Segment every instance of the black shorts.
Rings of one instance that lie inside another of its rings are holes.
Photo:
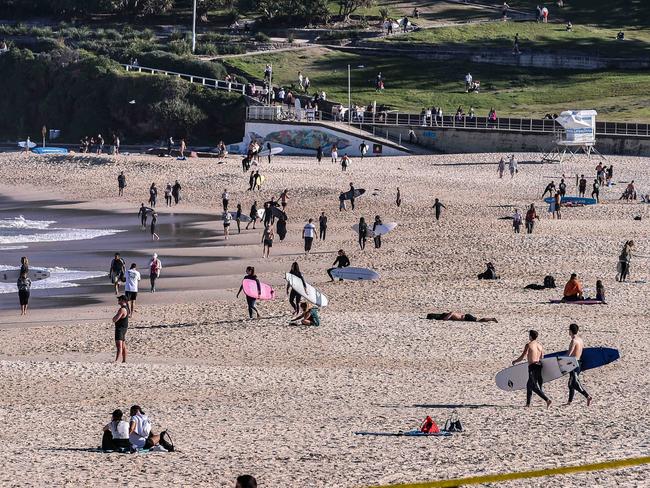
[[[272,248],[273,242],[274,241],[267,239],[265,239],[264,242],[264,246],[266,246],[270,248],[271,246]]]
[[[128,300],[132,301],[136,301],[138,292],[136,292],[126,291],[125,294]]]
[[[28,305],[28,303],[30,296],[30,291],[20,291],[18,292],[20,305],[25,306],[23,305]]]
[[[124,341],[127,332],[128,326],[123,326],[125,327],[115,327],[115,341]]]

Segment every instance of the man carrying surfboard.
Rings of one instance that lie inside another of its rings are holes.
[[[332,271],[337,268],[342,268],[350,266],[350,259],[346,256],[345,251],[341,249],[337,252],[337,257],[333,264],[334,267],[328,269],[327,272],[332,282],[334,281],[334,277],[332,275]],[[338,281],[342,281],[341,279]]]
[[[530,407],[533,392],[535,393],[546,402],[548,409],[552,402],[545,394],[542,387],[543,383],[542,376],[542,360],[544,356],[544,351],[542,346],[537,340],[538,336],[538,332],[531,329],[529,332],[529,341],[526,345],[521,355],[516,359],[512,361],[512,366],[526,358],[528,365],[528,372],[529,376],[526,388],[527,390],[527,398],[526,407]]]
[[[566,405],[570,405],[572,402],[576,391],[584,396],[587,401],[587,407],[592,403],[592,398],[583,387],[579,379],[579,375],[581,371],[582,363],[581,359],[584,348],[584,341],[579,335],[579,328],[577,324],[573,323],[569,325],[569,332],[571,336],[571,340],[568,351],[568,356],[576,357],[578,360],[578,367],[569,373],[569,383],[568,381],[569,395],[568,400]]]

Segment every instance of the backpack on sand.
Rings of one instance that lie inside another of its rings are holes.
[[[556,285],[554,277],[551,275],[546,275],[544,279],[544,287],[549,289],[556,288]]]
[[[168,431],[162,431],[160,435],[160,437],[159,444],[168,451],[170,452],[174,452],[175,448],[172,440],[170,435],[169,435]]]
[[[420,428],[421,432],[429,434],[437,433],[441,432],[438,426],[433,419],[429,416],[427,416],[423,422]]]

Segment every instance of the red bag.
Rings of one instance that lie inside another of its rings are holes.
[[[438,426],[433,419],[429,416],[427,416],[423,422],[420,428],[420,431],[424,433],[439,433],[440,431],[439,427]]]

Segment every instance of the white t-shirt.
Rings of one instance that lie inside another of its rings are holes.
[[[304,237],[309,238],[314,238],[315,236],[315,231],[316,227],[313,223],[309,223],[305,225],[304,230]]]
[[[223,192],[222,195],[222,200],[229,200],[229,196],[228,192]]]
[[[147,416],[140,414],[132,416],[130,420],[135,423],[135,428],[133,432],[129,434],[129,440],[132,445],[137,448],[143,448],[145,444],[146,440],[149,435],[151,431],[151,424]]]
[[[122,420],[118,422],[111,421],[107,426],[110,431],[112,435],[113,439],[129,439],[129,425],[126,421]]]
[[[138,292],[138,281],[140,281],[141,277],[140,273],[135,269],[129,269],[126,273],[126,278],[125,291],[132,292]]]

